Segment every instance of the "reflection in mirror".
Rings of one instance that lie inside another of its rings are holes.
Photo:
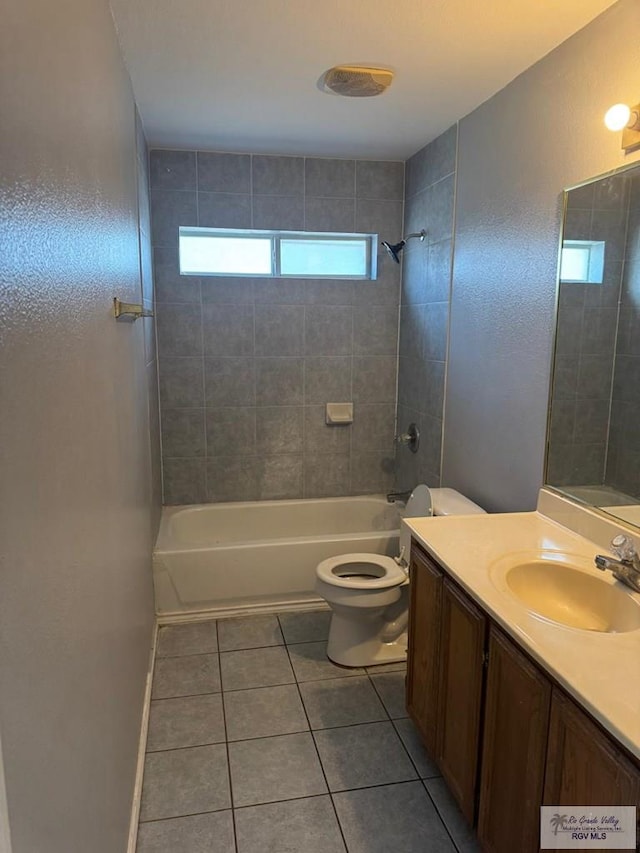
[[[610,174],[566,192],[560,270],[555,356],[552,380],[548,437],[546,482],[575,499],[598,507],[640,527],[640,165]]]

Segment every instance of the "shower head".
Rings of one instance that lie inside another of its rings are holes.
[[[400,263],[400,255],[409,239],[415,238],[419,238],[422,243],[426,236],[426,232],[424,229],[419,232],[409,234],[406,238],[395,244],[391,244],[383,240],[381,244],[384,247],[390,257],[398,264]]]

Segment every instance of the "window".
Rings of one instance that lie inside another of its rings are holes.
[[[564,240],[561,251],[560,282],[577,283],[603,283],[605,241]]]
[[[180,275],[319,278],[376,279],[376,254],[377,234],[358,234],[239,230],[180,227],[179,233]]]

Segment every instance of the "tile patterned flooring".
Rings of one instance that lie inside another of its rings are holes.
[[[330,615],[328,610],[253,616],[161,627],[158,638],[138,839],[137,853],[414,853],[474,853],[480,849],[459,812],[437,770],[425,754],[404,706],[404,664],[347,670],[331,663],[324,655]]]

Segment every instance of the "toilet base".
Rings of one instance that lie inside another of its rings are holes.
[[[349,667],[364,667],[387,663],[402,662],[407,659],[408,632],[404,631],[392,642],[382,642],[381,637],[386,621],[379,615],[369,619],[360,619],[346,618],[334,611],[332,615],[327,646],[327,657],[338,665]]]

